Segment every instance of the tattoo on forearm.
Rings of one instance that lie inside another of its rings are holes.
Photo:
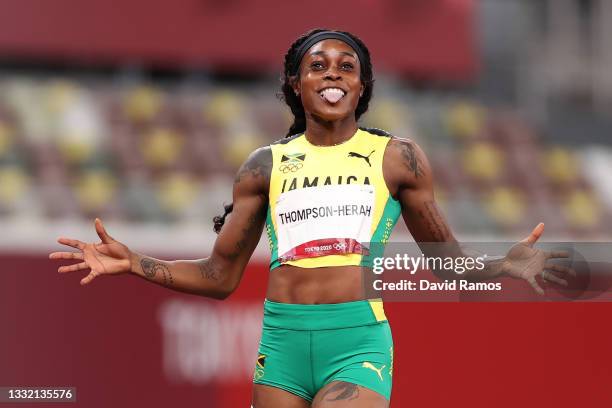
[[[439,211],[435,202],[433,201],[427,201],[423,203],[424,210],[419,210],[419,216],[425,220],[429,232],[435,240],[439,242],[444,241],[450,236],[450,232],[442,215]]]
[[[202,277],[211,280],[218,281],[221,276],[221,267],[217,263],[210,259],[205,259],[199,262],[199,267]]]
[[[271,150],[267,149],[258,151],[255,155],[245,162],[236,175],[234,182],[238,183],[247,176],[256,177],[254,178],[263,177],[268,183],[270,177],[272,166],[272,155]]]
[[[152,280],[156,276],[157,272],[160,272],[163,282],[164,286],[173,286],[173,277],[169,268],[165,264],[161,263],[149,258],[142,258],[140,262],[142,269],[144,273],[147,278]]]
[[[413,144],[405,142],[401,142],[397,144],[400,150],[403,159],[403,163],[417,178],[423,174],[422,170],[417,157],[416,151]]]
[[[147,258],[142,258],[140,262],[140,264],[144,273],[146,277],[151,279],[155,277],[156,271],[154,267],[155,265],[155,261],[151,259]]]
[[[355,399],[359,397],[359,389],[357,385],[352,383],[344,382],[336,382],[331,385],[328,389],[324,391],[322,398],[327,401],[333,401],[350,400]],[[335,394],[337,395],[330,395]]]
[[[169,268],[167,266],[163,265],[160,264],[160,268],[162,273],[164,286],[169,286],[167,287],[173,286],[173,278]]]

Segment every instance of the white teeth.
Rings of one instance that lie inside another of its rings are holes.
[[[333,104],[337,102],[345,95],[344,91],[338,88],[326,88],[320,92],[321,97],[328,102]]]

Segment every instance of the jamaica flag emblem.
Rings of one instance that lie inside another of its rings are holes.
[[[301,153],[294,153],[292,154],[283,154],[281,158],[281,163],[278,169],[280,171],[283,173],[295,172],[302,168],[307,154]]]
[[[266,355],[259,355],[258,360],[257,358],[257,363],[258,367],[263,368],[264,368],[265,364]]]

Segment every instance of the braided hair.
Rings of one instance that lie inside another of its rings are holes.
[[[305,132],[306,128],[306,121],[305,112],[300,97],[296,95],[292,86],[295,81],[299,79],[299,69],[293,66],[295,55],[301,45],[313,35],[323,31],[330,31],[326,29],[313,29],[297,38],[291,46],[285,55],[281,90],[280,99],[286,103],[294,116],[294,120],[287,132],[286,137]],[[349,32],[339,31],[354,40],[360,48],[365,57],[365,61],[360,61],[362,69],[360,75],[364,88],[363,93],[359,99],[355,113],[356,121],[368,110],[369,103],[373,92],[373,72],[369,50],[359,38]],[[224,206],[224,214],[213,218],[214,230],[217,234],[220,232],[226,217],[230,214],[233,209],[233,203]],[[295,76],[290,73],[298,71]]]

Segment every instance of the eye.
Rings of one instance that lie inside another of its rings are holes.
[[[354,68],[353,64],[346,62],[341,65],[341,66],[342,69],[347,70],[352,70]]]
[[[311,68],[318,70],[324,68],[324,66],[322,62],[318,61],[315,61],[311,63]]]

